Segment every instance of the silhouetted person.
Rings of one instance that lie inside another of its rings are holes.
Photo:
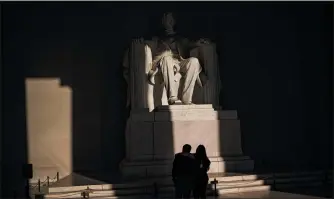
[[[187,145],[184,145],[181,153],[176,154],[174,159],[172,172],[173,182],[174,182],[176,198],[190,198],[190,196],[191,192],[194,187],[194,183],[196,174],[196,164],[195,160],[194,155],[190,153],[191,151],[191,147],[189,144],[185,144]]]
[[[202,198],[200,199],[205,199],[206,197],[206,192],[209,179],[207,173],[210,167],[211,162],[210,161],[207,156],[205,147],[203,145],[199,145],[196,150],[195,156],[196,166],[196,177],[195,184],[193,192],[194,196],[195,199]]]

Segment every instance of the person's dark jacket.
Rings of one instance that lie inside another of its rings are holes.
[[[180,177],[190,177],[190,178],[195,176],[196,168],[196,164],[195,159],[193,154],[189,153],[180,153],[176,154],[174,159],[172,171],[172,175],[173,179],[176,179]]]

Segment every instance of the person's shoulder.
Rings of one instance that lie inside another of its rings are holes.
[[[187,158],[193,160],[195,160],[195,158],[194,154],[190,153],[189,153],[184,156]]]
[[[175,157],[178,157],[182,155],[182,153],[177,153],[176,152]]]

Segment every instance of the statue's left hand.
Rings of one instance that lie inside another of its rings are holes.
[[[195,43],[199,46],[206,44],[210,44],[210,40],[208,39],[202,38],[200,39]]]

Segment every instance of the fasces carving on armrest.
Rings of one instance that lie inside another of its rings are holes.
[[[153,69],[154,70],[152,63],[153,62],[152,51],[149,45],[145,44],[145,59],[146,73],[147,73],[151,70]]]

